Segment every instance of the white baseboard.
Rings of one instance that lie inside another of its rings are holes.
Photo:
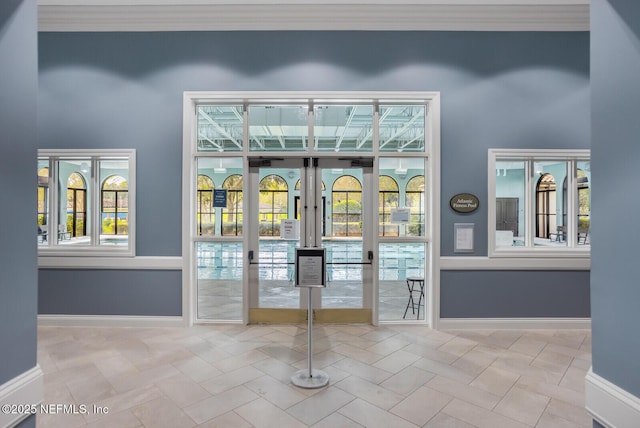
[[[114,315],[110,316],[102,315],[38,315],[38,325],[43,326],[60,326],[83,327],[183,327],[189,325],[182,316],[126,316]]]
[[[16,377],[0,385],[0,407],[16,405],[41,405],[43,398],[43,372],[37,364],[36,366]],[[12,427],[28,417],[31,413],[17,412],[6,412],[3,410],[0,414],[0,427]],[[17,410],[25,410],[23,409],[14,409]]]
[[[640,398],[635,396],[600,376],[596,374],[590,369],[585,378],[585,407],[592,417],[605,427],[616,428],[635,428],[640,427]]]
[[[548,329],[591,329],[591,322],[590,318],[440,318],[438,325],[438,330],[461,330],[484,329],[506,330],[511,329],[521,330]]]

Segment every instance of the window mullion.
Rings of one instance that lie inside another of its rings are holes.
[[[525,227],[526,231],[525,244],[526,248],[533,248],[535,239],[535,227],[537,216],[537,210],[536,197],[533,173],[534,175],[534,159],[530,159],[525,162],[525,184],[526,188],[525,195]]]
[[[91,219],[92,224],[91,229],[91,246],[99,246],[100,242],[100,233],[102,228],[101,217],[101,209],[100,202],[101,190],[99,186],[99,162],[98,157],[91,157],[91,168],[90,193],[89,200],[90,198],[90,205],[92,212],[86,217]]]
[[[61,208],[60,204],[59,195],[60,195],[58,182],[59,180],[59,157],[50,157],[51,176],[50,191],[50,199],[49,203],[50,215],[48,226],[47,245],[49,247],[57,245],[57,225],[59,222],[59,213]]]
[[[577,165],[575,160],[570,160],[567,166],[569,170],[567,173],[567,193],[566,197],[568,198],[567,203],[567,246],[570,248],[574,248],[576,243],[577,233],[576,215],[577,193],[576,179]]]

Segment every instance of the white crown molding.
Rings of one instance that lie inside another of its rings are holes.
[[[592,416],[596,420],[605,427],[626,428],[634,428],[640,426],[640,398],[635,396],[604,378],[596,374],[590,369],[585,378],[585,405],[586,409]]]
[[[589,0],[295,0],[185,0],[38,0],[39,31],[65,32],[102,31],[227,31],[284,30],[348,30],[415,31],[439,30],[448,31],[589,31]]]

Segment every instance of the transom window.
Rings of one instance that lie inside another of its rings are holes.
[[[197,105],[197,152],[242,152],[247,144],[249,152],[306,152],[310,150],[318,152],[381,152],[396,153],[425,152],[425,127],[427,108],[424,103],[375,103],[369,100],[341,103],[320,101],[312,104],[306,100],[265,104],[259,103],[243,105]],[[242,133],[246,122],[248,126],[248,135],[246,141]],[[378,129],[378,143],[374,144],[374,128]],[[313,140],[309,134],[310,122],[313,129]]]
[[[533,251],[537,253],[560,251],[575,251],[582,255],[590,245],[590,155],[588,150],[536,150],[532,151],[493,149],[489,151],[489,235],[490,255],[513,255]]]

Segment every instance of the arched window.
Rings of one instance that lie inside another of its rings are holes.
[[[38,226],[47,225],[48,223],[48,200],[49,178],[49,168],[44,167],[38,170],[37,208],[37,222]]]
[[[113,175],[106,178],[102,185],[101,203],[102,223],[102,234],[111,235],[128,235],[128,214],[129,210],[128,187],[128,183],[126,179],[121,176]]]
[[[288,187],[286,181],[278,175],[273,174],[264,177],[260,182],[259,187],[259,236],[280,236],[280,222],[288,217]]]
[[[358,179],[352,176],[345,175],[338,178],[334,183],[332,191],[332,236],[362,236],[362,186]]]
[[[406,232],[407,236],[423,236],[425,233],[425,176],[420,174],[419,176],[415,176],[408,181],[406,187],[406,205],[410,210],[409,224]]]
[[[243,184],[243,176],[238,174],[233,174],[226,178],[222,185],[222,188],[227,190],[227,207],[222,209],[222,235],[227,235],[242,236],[242,225],[243,221],[242,206],[243,194],[242,190]]]
[[[197,180],[197,229],[198,235],[213,235],[215,232],[215,211],[213,205],[213,192],[215,185],[212,179],[206,175],[200,174]]]
[[[298,179],[295,185],[294,190],[295,190],[299,191],[301,188],[301,181],[302,180]],[[322,191],[326,190],[326,187],[324,181],[322,181],[321,185]]]
[[[556,185],[554,176],[550,174],[546,173],[541,175],[537,183],[536,188],[536,237],[541,238],[548,238],[550,233],[556,233],[557,229],[556,208]]]
[[[590,203],[591,199],[590,194],[590,186],[587,174],[582,169],[578,168],[577,173],[578,201],[578,243],[587,243],[587,236],[589,232],[590,224],[590,214],[591,208]]]
[[[86,184],[84,179],[81,174],[74,172],[69,177],[67,181],[67,198],[66,221],[66,232],[72,237],[80,237],[86,235],[86,229],[87,207]]]
[[[397,182],[392,177],[385,175],[379,177],[379,236],[399,236],[399,225],[395,224],[391,224],[391,209],[399,207],[399,187]]]

